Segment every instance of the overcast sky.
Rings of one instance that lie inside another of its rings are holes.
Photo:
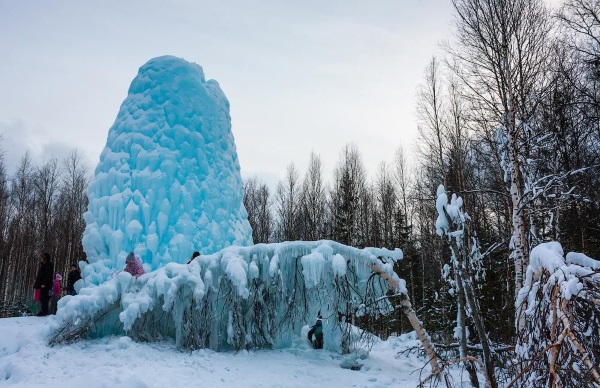
[[[108,131],[139,67],[151,58],[168,54],[178,56],[202,66],[207,77],[218,81],[231,103],[232,128],[244,177],[258,175],[267,181],[282,178],[288,165],[293,161],[301,172],[305,171],[311,150],[321,156],[328,179],[344,145],[354,143],[358,146],[371,178],[382,161],[392,161],[395,149],[402,143],[410,150],[416,134],[415,96],[425,68],[433,54],[440,54],[439,41],[449,38],[453,16],[450,0],[296,1],[138,1],[110,0],[36,1],[0,0],[0,131],[6,162],[12,171],[27,149],[36,161],[63,157],[75,147],[83,153],[90,167],[94,168],[105,145]]]

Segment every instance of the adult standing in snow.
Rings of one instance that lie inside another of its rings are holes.
[[[46,316],[49,312],[49,307],[50,293],[53,283],[54,266],[51,260],[50,255],[46,252],[44,252],[39,254],[40,265],[39,265],[34,287],[41,290],[40,294],[41,310],[35,315],[40,316]]]
[[[76,295],[76,292],[74,286],[75,282],[76,282],[81,279],[81,273],[80,271],[77,263],[72,263],[70,267],[70,270],[68,274],[66,290],[68,295]]]
[[[145,273],[140,259],[133,253],[135,252],[130,252],[126,259],[126,264],[125,271],[129,273],[136,278]]]
[[[308,332],[308,339],[312,344],[314,349],[323,349],[323,335],[322,318],[319,312],[316,322]],[[315,335],[315,339],[313,342],[313,333]]]
[[[187,263],[188,264],[190,264],[196,257],[200,256],[200,252],[196,251],[192,254],[192,255],[190,259]]]
[[[50,304],[50,314],[51,314],[55,315],[57,311],[57,303],[60,298],[61,298],[62,294],[62,276],[58,273],[56,273],[54,279],[53,283],[51,299]]]

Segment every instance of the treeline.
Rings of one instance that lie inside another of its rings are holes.
[[[559,241],[566,252],[575,251],[600,258],[600,18],[600,0],[570,0],[552,15],[541,0],[455,0],[455,43],[446,45],[446,59],[433,58],[425,72],[418,100],[419,134],[416,157],[409,170],[405,152],[400,148],[392,161],[382,163],[375,177],[368,177],[356,144],[344,147],[331,180],[323,176],[320,158],[313,154],[303,175],[293,164],[288,167],[286,176],[273,194],[258,178],[245,183],[245,203],[253,230],[254,243],[293,240],[331,239],[358,247],[370,246],[401,247],[406,255],[397,270],[406,281],[412,301],[436,341],[453,342],[457,327],[457,309],[467,310],[467,325],[476,332],[470,310],[461,300],[463,283],[473,286],[485,325],[492,342],[513,343],[515,332],[515,294],[522,286],[530,250],[542,241]],[[466,264],[452,264],[449,244],[436,233],[436,191],[439,184],[463,198],[471,232],[469,246],[477,248],[477,267],[469,271],[468,278],[458,279],[454,272]],[[382,326],[382,333],[401,330],[403,325],[400,316]],[[479,342],[476,333],[469,341]]]
[[[340,154],[340,158],[331,178],[325,177],[320,157],[312,153],[305,173],[301,174],[294,164],[289,164],[284,180],[278,183],[275,192],[271,192],[267,184],[256,178],[246,180],[244,186],[244,202],[253,231],[253,243],[264,243],[303,240],[308,241],[328,239],[356,247],[401,247],[406,255],[401,264],[403,278],[410,282],[411,297],[419,301],[418,306],[423,306],[425,283],[431,282],[430,273],[436,272],[425,268],[427,260],[420,260],[414,239],[413,222],[410,218],[412,207],[407,161],[401,148],[397,151],[394,162],[382,163],[375,178],[370,181],[357,145],[346,145]],[[381,333],[400,332],[402,314],[396,314],[388,320],[373,322]],[[390,320],[398,323],[390,325]]]
[[[89,172],[83,164],[80,154],[74,151],[62,161],[54,159],[35,165],[28,152],[21,160],[14,173],[9,176],[1,152],[0,157],[0,301],[11,306],[30,302],[33,294],[33,282],[39,263],[38,256],[39,252],[49,252],[55,265],[55,271],[64,275],[68,272],[69,263],[85,259],[82,246],[82,234],[85,227],[83,214],[87,209],[87,189]]]

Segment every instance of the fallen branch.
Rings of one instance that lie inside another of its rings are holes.
[[[569,329],[567,334],[572,344],[579,352],[582,358],[582,360],[589,369],[596,382],[596,383],[600,384],[600,375],[598,371],[595,366],[590,359],[590,355],[576,339],[571,329]],[[566,308],[569,300],[563,299],[561,305],[561,320],[566,329],[571,327],[570,322],[566,315]]]
[[[560,345],[558,344],[553,344],[548,346],[537,354],[523,370],[511,381],[507,387],[508,388],[509,388],[521,378],[535,363],[537,361],[549,350],[553,347],[558,346]]]
[[[467,356],[458,359],[450,360],[445,361],[444,364],[445,366],[449,366],[449,365],[461,362],[465,362],[468,361],[473,362],[479,367],[479,371],[486,379],[486,386],[488,387],[492,386],[490,381],[487,377],[487,374],[485,368],[481,359],[471,356]]]
[[[494,353],[511,352],[515,350],[515,345],[507,345],[500,347],[494,347],[493,349]],[[445,344],[434,343],[435,348],[444,349],[458,349],[461,345],[457,343]],[[467,350],[475,352],[481,352],[483,351],[481,347],[476,345],[467,345]]]
[[[52,337],[49,341],[49,346],[54,346],[60,344],[69,344],[86,337],[89,329],[92,325],[100,321],[110,313],[120,307],[120,303],[121,299],[120,298],[112,304],[100,314],[90,318],[76,325],[70,322],[64,323],[61,327]]]
[[[428,356],[431,367],[432,374],[437,375],[440,373],[439,361],[431,342],[429,341],[427,333],[420,320],[418,319],[407,295],[403,293],[398,283],[387,273],[380,267],[376,263],[371,264],[371,269],[388,283],[393,290],[403,295],[401,303],[403,310],[422,344]]]

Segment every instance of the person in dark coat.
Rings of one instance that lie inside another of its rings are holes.
[[[68,274],[67,281],[66,290],[68,295],[73,295],[73,296],[77,294],[74,287],[75,282],[76,282],[81,279],[81,273],[80,271],[77,263],[72,263],[70,267],[70,270]]]
[[[192,255],[190,259],[187,263],[188,264],[190,264],[196,257],[200,256],[200,252],[196,251],[192,254]]]
[[[39,256],[40,261],[34,287],[41,289],[40,301],[41,303],[41,310],[35,315],[41,316],[45,316],[49,314],[49,308],[50,292],[52,289],[53,284],[54,266],[51,260],[50,255],[46,252],[42,252]]]
[[[311,328],[308,333],[308,339],[312,344],[314,349],[323,349],[323,333],[322,318],[319,312],[316,323]],[[313,342],[313,333],[316,339]]]

